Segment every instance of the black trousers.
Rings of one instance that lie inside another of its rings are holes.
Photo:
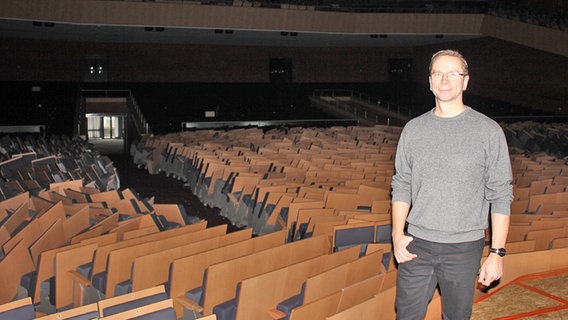
[[[458,243],[439,243],[427,241],[422,239],[415,238],[408,246],[409,252],[417,254],[417,258],[405,263],[399,264],[398,269],[396,304],[398,320],[418,320],[423,319],[426,313],[428,304],[432,297],[435,289],[439,285],[442,301],[443,320],[461,320],[470,319],[475,287],[475,281],[479,271],[482,251],[485,243],[484,239],[470,242]]]

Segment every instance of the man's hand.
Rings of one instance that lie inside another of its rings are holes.
[[[417,255],[409,252],[406,247],[414,240],[413,237],[408,236],[403,234],[393,237],[393,246],[395,258],[398,263],[404,263],[412,260],[417,257]]]
[[[486,259],[481,268],[479,273],[478,282],[485,286],[489,286],[492,282],[497,280],[501,278],[503,274],[503,257],[501,257],[496,254],[489,254],[488,258]]]

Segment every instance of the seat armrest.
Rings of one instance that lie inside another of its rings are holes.
[[[81,285],[86,286],[91,286],[91,282],[81,274],[78,272],[74,270],[70,270],[68,271],[67,272],[68,276],[75,282]]]
[[[180,297],[175,298],[175,301],[182,305],[184,308],[190,310],[198,312],[203,312],[203,307],[200,306],[195,302],[188,298],[184,296],[180,296]]]
[[[276,320],[279,319],[285,318],[287,315],[283,312],[275,308],[268,310],[268,314],[271,318]]]

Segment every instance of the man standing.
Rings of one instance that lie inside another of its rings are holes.
[[[470,319],[476,278],[479,272],[479,282],[487,286],[502,276],[504,250],[509,224],[510,204],[513,198],[511,181],[512,175],[507,144],[502,130],[497,123],[463,103],[463,94],[470,80],[467,62],[459,52],[451,50],[443,50],[433,54],[430,65],[429,85],[435,99],[434,109],[408,122],[401,134],[397,149],[395,164],[396,172],[392,180],[392,204],[393,248],[398,267],[396,306],[398,319],[422,320],[435,289],[438,285],[442,296],[443,320],[455,320]],[[489,223],[489,212],[491,217],[492,238],[490,254],[480,270],[481,253],[485,244],[485,231]]]

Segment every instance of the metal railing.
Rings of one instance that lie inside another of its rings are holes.
[[[45,136],[45,125],[15,125],[11,126],[0,126],[0,133],[36,133],[42,135],[40,136]]]
[[[85,110],[84,101],[83,97],[125,97],[127,101],[127,105],[130,115],[134,121],[134,124],[140,134],[151,134],[151,130],[148,122],[145,118],[131,90],[125,89],[82,89],[80,96],[81,96],[79,110],[78,112],[84,116]]]
[[[186,130],[195,129],[229,128],[258,127],[264,127],[293,126],[301,127],[310,126],[322,126],[326,127],[339,125],[344,126],[356,126],[360,123],[355,119],[305,119],[299,120],[261,120],[239,121],[215,121],[193,122],[182,122],[181,127],[182,131]]]
[[[408,120],[413,116],[411,109],[370,95],[347,89],[318,89],[313,92],[313,97],[318,97],[336,108],[348,113],[352,114],[357,117],[372,121],[377,124],[385,124],[390,125],[393,119],[397,119],[399,124]]]
[[[151,132],[149,125],[142,112],[134,96],[130,90],[129,91],[129,95],[128,100],[129,110],[133,111],[133,113],[131,114],[134,119],[135,117],[135,122],[139,127],[139,132],[142,134],[150,134]]]

